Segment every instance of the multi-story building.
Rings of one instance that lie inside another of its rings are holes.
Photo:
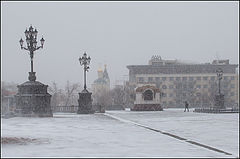
[[[180,62],[177,60],[164,60],[159,56],[153,56],[149,61],[149,65],[130,65],[126,67],[129,69],[129,85],[130,85],[136,88],[145,85],[150,84],[155,86],[160,89],[161,93],[160,102],[165,107],[184,107],[184,101],[188,100],[190,104],[190,107],[208,107],[214,105],[214,97],[218,90],[218,81],[216,71],[220,67],[223,71],[223,78],[220,83],[221,85],[221,93],[223,93],[225,97],[225,104],[228,108],[228,106],[239,106],[238,72],[236,70],[239,64],[229,64],[229,60],[215,60],[211,63],[197,64],[191,64]]]

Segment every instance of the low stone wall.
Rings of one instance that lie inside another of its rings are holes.
[[[53,112],[60,112],[73,113],[77,113],[78,109],[78,106],[53,106],[52,108]],[[105,108],[104,107],[100,105],[94,105],[96,104],[92,105],[93,110],[97,113],[100,112],[98,113],[103,113],[105,112]]]
[[[105,107],[101,105],[93,104],[92,107],[96,114],[97,113],[105,113]]]
[[[125,110],[124,106],[122,105],[110,105],[106,107],[105,110]]]
[[[239,109],[237,108],[229,108],[223,109],[209,108],[197,108],[192,112],[205,113],[239,113]]]
[[[72,113],[76,113],[78,109],[78,106],[54,106],[53,108],[52,106],[52,111],[55,112],[65,112]]]

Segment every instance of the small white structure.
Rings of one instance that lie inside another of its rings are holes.
[[[134,103],[134,107],[130,110],[135,111],[161,111],[163,110],[160,104],[160,91],[157,87],[150,85],[143,85],[145,86],[137,87],[136,90],[136,99]]]

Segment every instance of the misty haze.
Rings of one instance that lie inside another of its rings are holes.
[[[1,157],[215,157],[239,157],[239,32],[239,2],[123,2],[1,2],[2,15],[1,36],[1,132]]]

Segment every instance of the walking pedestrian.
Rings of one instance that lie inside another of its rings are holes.
[[[189,113],[189,108],[188,107],[189,105],[187,101],[185,101],[185,108],[184,112],[185,112],[187,108],[188,111]]]

